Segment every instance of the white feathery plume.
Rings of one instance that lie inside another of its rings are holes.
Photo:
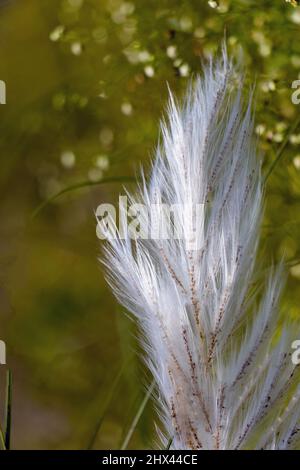
[[[300,413],[300,391],[291,357],[291,334],[288,328],[282,327],[278,336],[278,300],[281,288],[281,269],[272,272],[263,287],[257,288],[253,278],[262,209],[262,177],[253,134],[253,118],[251,110],[251,95],[246,107],[242,97],[242,75],[229,61],[225,48],[220,60],[210,60],[204,69],[203,76],[192,83],[183,104],[179,106],[171,95],[168,110],[168,123],[162,123],[162,142],[157,149],[149,184],[144,177],[137,196],[129,198],[132,204],[143,204],[146,209],[155,208],[150,228],[145,212],[140,210],[139,217],[141,238],[132,241],[129,230],[110,239],[106,249],[105,263],[108,269],[108,279],[119,301],[136,316],[143,334],[146,361],[157,384],[158,400],[163,427],[162,440],[172,439],[172,449],[287,449],[297,445]],[[180,238],[142,236],[165,222],[160,204],[178,207],[176,228],[183,232]],[[197,205],[202,209],[195,218]]]

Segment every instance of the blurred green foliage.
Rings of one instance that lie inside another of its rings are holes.
[[[300,126],[291,133],[290,129],[299,117],[300,107],[291,103],[292,82],[300,77],[300,9],[282,0],[159,0],[5,0],[0,3],[0,78],[7,84],[7,105],[0,105],[1,206],[0,253],[0,336],[7,344],[9,365],[14,375],[13,429],[12,448],[88,448],[119,448],[142,401],[149,379],[138,358],[137,332],[132,321],[121,313],[106,284],[97,260],[102,248],[96,237],[94,211],[101,201],[114,202],[122,190],[122,183],[102,183],[104,178],[134,177],[141,162],[147,166],[153,153],[159,133],[158,123],[167,100],[167,83],[180,97],[189,78],[201,71],[201,63],[210,53],[218,50],[225,36],[230,53],[238,59],[242,56],[247,69],[246,84],[256,83],[256,129],[262,154],[264,171],[268,171],[283,143],[284,147],[281,157],[268,179],[261,251],[266,264],[285,257],[288,277],[282,305],[282,314],[299,320],[300,246]],[[153,407],[148,403],[130,442],[131,447],[148,447],[153,443]],[[33,220],[31,214],[43,202],[65,188],[83,183],[84,187],[54,198]],[[1,365],[0,380],[4,383],[4,371]]]

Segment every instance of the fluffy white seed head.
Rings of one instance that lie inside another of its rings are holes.
[[[105,263],[108,268],[108,278],[119,301],[136,316],[143,334],[146,361],[156,381],[164,436],[171,438],[173,449],[285,449],[296,445],[300,412],[298,388],[290,355],[291,334],[283,329],[279,341],[273,338],[278,326],[277,309],[282,277],[280,269],[271,273],[264,284],[253,277],[262,209],[262,177],[253,134],[253,120],[250,95],[247,104],[242,97],[242,74],[229,62],[225,49],[221,58],[206,65],[202,76],[191,83],[183,104],[178,105],[170,93],[167,122],[161,125],[162,141],[157,148],[149,182],[144,178],[136,196],[131,196],[131,202],[156,207],[151,229],[164,223],[161,205],[183,207],[177,211],[176,227],[184,236],[176,238],[153,238],[132,240],[128,234],[110,240],[107,246]],[[148,230],[146,217],[140,217],[141,229]],[[200,207],[199,217],[195,217],[196,206]]]

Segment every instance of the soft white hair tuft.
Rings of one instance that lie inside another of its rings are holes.
[[[105,263],[108,268],[108,279],[119,301],[136,316],[143,333],[146,361],[156,381],[164,436],[172,438],[172,449],[285,449],[295,447],[298,439],[300,410],[300,389],[295,378],[295,367],[290,358],[291,334],[284,326],[280,331],[280,339],[276,340],[278,301],[281,288],[281,269],[270,273],[265,286],[258,289],[253,277],[262,211],[263,183],[253,132],[252,97],[246,104],[242,97],[242,73],[229,61],[225,48],[220,59],[211,61],[205,66],[203,76],[192,83],[183,104],[179,106],[171,94],[168,109],[168,123],[162,123],[162,142],[157,149],[149,183],[144,178],[136,197],[131,197],[131,202],[142,203],[148,208],[159,203],[184,208],[178,213],[179,227],[184,237],[132,240],[128,231],[125,236],[110,239],[106,249]],[[197,204],[204,208],[196,224],[193,211]],[[163,223],[163,215],[157,209],[155,223]],[[148,231],[146,217],[141,217],[141,224]]]

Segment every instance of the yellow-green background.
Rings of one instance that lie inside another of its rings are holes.
[[[190,77],[201,71],[201,61],[218,49],[225,36],[230,53],[237,57],[243,52],[248,84],[256,82],[256,122],[266,172],[300,114],[300,107],[291,102],[292,82],[300,77],[300,8],[294,8],[283,0],[227,0],[216,2],[199,0],[1,0],[0,5],[0,78],[7,84],[7,104],[0,106],[0,337],[7,345],[7,361],[14,374],[12,448],[51,449],[86,449],[100,421],[103,417],[93,448],[119,448],[142,401],[148,379],[137,353],[136,330],[132,321],[122,313],[106,284],[98,260],[102,247],[96,236],[94,211],[100,202],[114,202],[122,190],[122,183],[101,183],[101,179],[109,177],[135,176],[141,162],[147,165],[154,150],[158,134],[158,122],[163,113],[167,96],[167,82],[178,95],[182,94]],[[300,125],[284,145],[282,156],[267,182],[265,215],[262,233],[262,256],[265,267],[285,255],[287,279],[282,305],[284,315],[297,320],[300,316],[299,294],[300,276]],[[128,447],[149,448],[153,443],[154,424],[152,407],[148,403]],[[32,212],[44,201],[58,191],[74,184],[91,181],[100,183],[71,191],[49,203],[32,219]],[[2,407],[5,366],[0,366],[0,402]],[[76,157],[71,169],[63,165],[67,151]],[[108,160],[108,168],[99,172],[99,155]],[[122,373],[110,400],[113,385],[121,369]]]

